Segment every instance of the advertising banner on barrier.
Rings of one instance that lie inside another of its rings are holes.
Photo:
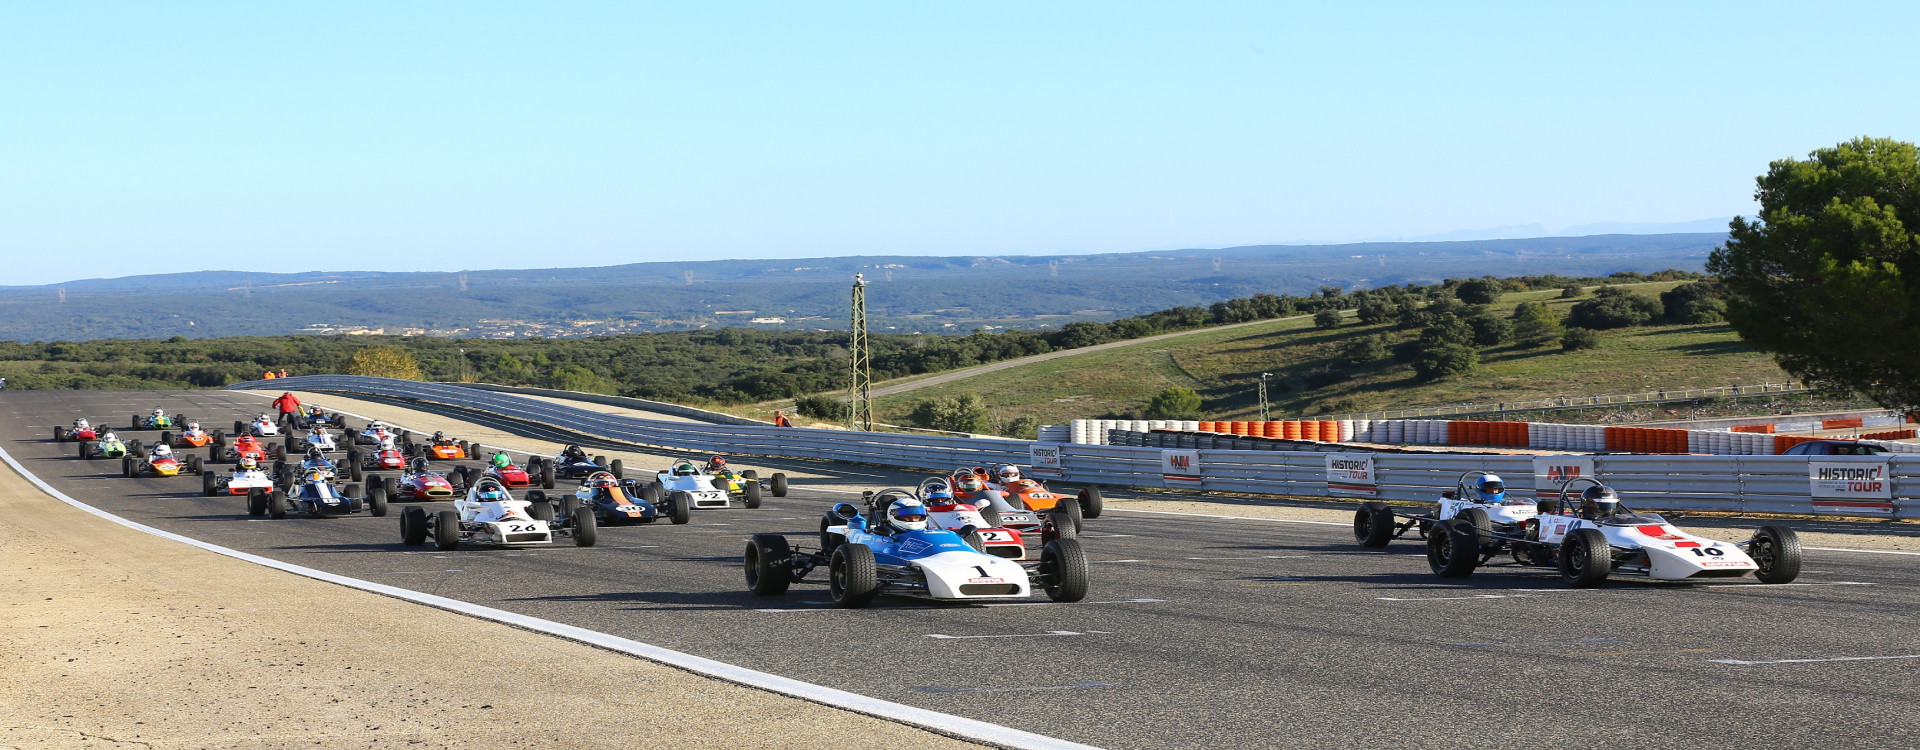
[[[1326,459],[1327,493],[1332,496],[1349,496],[1378,497],[1378,482],[1374,467],[1374,454],[1360,453],[1327,453]]]
[[[1030,473],[1040,477],[1057,478],[1062,476],[1060,445],[1052,443],[1035,443],[1030,446]]]
[[[1571,456],[1564,455],[1536,457],[1532,458],[1534,482],[1537,498],[1556,498],[1564,484],[1569,481],[1582,478],[1598,479],[1594,459],[1590,456]]]
[[[1182,487],[1191,488],[1200,486],[1202,480],[1200,463],[1197,450],[1161,450],[1161,465],[1164,483],[1168,487]]]
[[[1812,502],[1815,510],[1890,513],[1894,511],[1888,461],[1809,461],[1809,477]]]

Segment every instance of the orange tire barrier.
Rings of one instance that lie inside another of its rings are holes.
[[[1328,420],[1319,420],[1319,426],[1322,442],[1339,442],[1340,438],[1338,421]]]
[[[1916,437],[1917,431],[1910,428],[1910,429],[1886,431],[1861,435],[1861,439],[1878,440],[1897,440],[1908,439]]]
[[[1229,432],[1234,435],[1239,436],[1246,436],[1248,433],[1247,423],[1243,421],[1234,421],[1229,423]]]
[[[1295,420],[1291,420],[1284,423],[1283,428],[1285,438],[1292,440],[1300,440],[1304,439],[1304,430],[1300,421]]]
[[[1465,443],[1465,423],[1460,421],[1449,421],[1447,424],[1447,444],[1452,445],[1459,445]]]
[[[1197,431],[1210,433],[1215,431],[1216,422],[1211,421],[1200,421],[1197,426]]]
[[[1773,434],[1775,431],[1775,425],[1769,424],[1764,425],[1753,425],[1732,427],[1730,431],[1738,433]]]
[[[1827,430],[1848,429],[1859,428],[1863,426],[1863,418],[1851,418],[1831,419],[1822,421],[1822,429]]]
[[[1320,433],[1320,421],[1302,421],[1302,439],[1310,441],[1319,441],[1323,438]]]

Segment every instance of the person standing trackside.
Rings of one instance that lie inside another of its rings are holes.
[[[773,424],[777,427],[792,427],[792,422],[784,415],[783,411],[775,410],[773,417]]]
[[[274,371],[268,370],[263,372],[262,379],[274,379],[277,377]]]
[[[278,378],[285,378],[290,377],[289,373],[285,368],[281,368],[278,372]]]
[[[301,405],[298,399],[289,392],[284,392],[281,396],[274,399],[272,403],[279,411],[279,417],[282,424],[291,422],[297,424],[297,415]]]

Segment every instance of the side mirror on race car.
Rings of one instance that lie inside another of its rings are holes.
[[[846,503],[838,503],[832,509],[834,514],[844,519],[851,520],[860,516],[861,512],[856,506]]]

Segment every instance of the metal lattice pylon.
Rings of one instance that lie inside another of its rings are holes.
[[[871,349],[869,344],[865,294],[865,282],[862,274],[855,274],[851,295],[850,348],[850,384],[848,404],[848,429],[872,431],[873,427],[871,395],[872,380],[870,370]]]

